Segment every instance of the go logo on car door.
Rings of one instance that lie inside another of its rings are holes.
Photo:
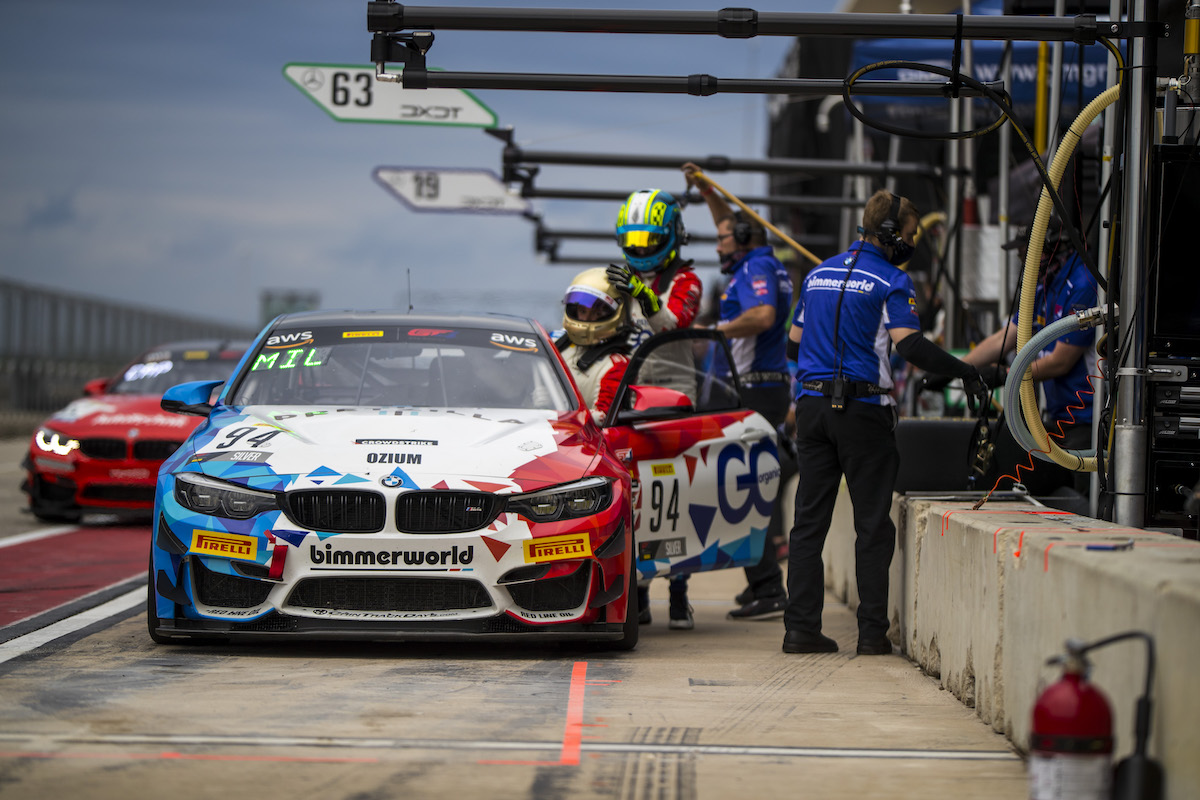
[[[745,519],[753,509],[761,515],[770,516],[775,499],[778,493],[781,475],[777,446],[770,438],[762,438],[747,449],[741,444],[731,443],[721,450],[717,459],[717,490],[720,513],[727,523],[736,524]]]

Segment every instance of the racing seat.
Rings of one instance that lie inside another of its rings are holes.
[[[468,358],[461,356],[441,356],[434,359],[430,366],[427,396],[428,405],[436,407],[454,407],[487,406],[488,402],[481,402],[481,387]]]

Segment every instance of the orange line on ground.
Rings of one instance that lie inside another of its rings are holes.
[[[542,766],[557,765],[578,766],[580,762],[583,721],[583,710],[586,685],[587,662],[574,662],[568,697],[568,705],[561,753],[559,761],[517,760],[480,760],[479,764],[500,765],[531,765]],[[594,727],[606,727],[598,724]]]
[[[581,736],[587,667],[587,662],[575,662],[573,669],[568,704],[568,709],[562,748],[561,763],[568,765],[578,765],[580,760]]]

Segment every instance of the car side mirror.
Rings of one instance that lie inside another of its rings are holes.
[[[109,382],[109,378],[97,378],[88,381],[84,384],[83,391],[83,396],[98,396],[104,394],[108,388]]]
[[[225,382],[221,381],[194,381],[177,385],[167,390],[160,401],[161,408],[167,412],[203,416],[207,416],[211,413],[213,406],[209,401],[213,392]]]
[[[633,397],[633,408],[619,411],[616,417],[617,424],[626,424],[643,421],[670,419],[689,414],[694,412],[694,405],[685,393],[663,387],[634,385],[629,387]]]

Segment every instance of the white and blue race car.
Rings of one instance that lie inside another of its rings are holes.
[[[158,474],[147,605],[149,634],[159,644],[194,638],[315,638],[414,639],[494,637],[593,640],[630,650],[638,639],[635,583],[639,578],[757,563],[779,481],[775,433],[763,418],[740,404],[735,379],[713,381],[696,362],[697,401],[674,390],[635,383],[646,345],[635,356],[607,419],[598,425],[587,410],[553,343],[537,322],[506,316],[423,317],[391,312],[310,312],[279,317],[264,329],[213,403],[208,402],[219,381],[187,383],[166,391],[163,409],[206,417]],[[711,332],[677,332],[696,339],[696,352],[725,344]]]

